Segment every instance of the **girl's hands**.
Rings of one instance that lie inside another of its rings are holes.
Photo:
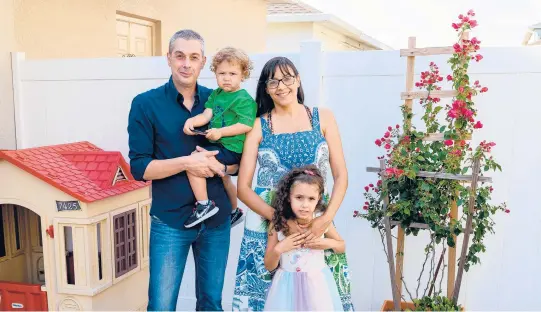
[[[300,234],[302,233],[295,233],[288,236],[283,240],[278,243],[275,247],[275,251],[280,254],[282,254],[291,250],[301,247],[301,245],[304,241],[305,239],[306,233]]]

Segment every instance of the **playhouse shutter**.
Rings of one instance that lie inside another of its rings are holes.
[[[126,226],[127,240],[126,238],[127,243],[126,247],[127,261],[127,271],[131,270],[137,267],[137,252],[136,235],[137,237],[136,230],[136,212],[137,211],[133,210],[126,213]]]
[[[114,225],[114,229],[115,261],[115,276],[118,277],[122,275],[128,271],[127,266],[126,247],[126,213],[121,213],[113,218]]]
[[[137,267],[137,243],[136,238],[137,234],[136,229],[136,210],[135,209],[116,215],[113,219],[114,225],[115,265],[115,277],[119,277]]]

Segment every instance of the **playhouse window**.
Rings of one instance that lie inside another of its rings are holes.
[[[67,284],[71,285],[75,285],[75,260],[73,246],[73,231],[71,226],[64,226],[64,241],[65,245],[64,247],[66,258],[66,280]]]
[[[111,264],[111,251],[110,236],[111,224],[109,221],[109,213],[88,218],[81,219],[69,218],[55,218],[54,224],[59,230],[58,238],[61,243],[56,245],[60,260],[57,265],[57,276],[59,281],[58,285],[61,293],[93,296],[103,291],[111,285],[112,285],[113,279]]]
[[[137,267],[137,243],[136,236],[137,238],[136,223],[136,210],[134,209],[119,214],[113,217],[115,254],[114,256],[115,260],[115,277],[117,278]]]
[[[97,223],[96,226],[97,245],[98,263],[98,281],[100,281],[103,279],[103,275],[102,270],[103,272],[102,255],[102,242],[101,238],[102,234],[101,235],[102,228],[101,223]]]

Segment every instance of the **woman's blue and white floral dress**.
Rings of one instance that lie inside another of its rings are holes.
[[[262,138],[258,152],[258,163],[259,167],[256,178],[255,192],[270,205],[277,184],[281,177],[293,168],[309,165],[316,165],[322,173],[324,178],[328,181],[330,172],[329,156],[329,149],[326,141],[321,132],[318,109],[313,107],[312,130],[292,133],[273,134],[267,120],[261,116]],[[271,283],[271,276],[264,266],[264,257],[266,249],[268,221],[249,209],[246,216],[244,235],[242,240],[236,276],[233,304],[233,310],[242,311],[260,311],[264,310],[266,295]],[[325,260],[335,279],[344,311],[353,311],[353,306],[351,301],[350,284],[347,261],[345,254],[336,254],[331,251],[325,251]],[[328,199],[329,189],[326,185],[326,199]]]

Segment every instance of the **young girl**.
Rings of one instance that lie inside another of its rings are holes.
[[[323,236],[309,242],[304,242],[303,228],[309,227],[313,218],[325,211],[326,207],[323,202],[324,180],[316,166],[312,165],[294,169],[284,176],[277,186],[277,190],[272,205],[275,209],[273,220],[269,227],[268,242],[264,261],[266,269],[274,273],[272,284],[269,290],[265,304],[265,310],[312,311],[344,311],[337,287],[331,272],[324,259],[324,250],[331,249],[338,253],[345,253],[345,244],[333,225],[329,226]]]
[[[203,147],[207,150],[219,150],[216,159],[225,166],[239,164],[246,135],[253,127],[256,116],[257,105],[247,91],[241,88],[241,82],[249,77],[252,64],[247,54],[236,48],[228,47],[219,51],[213,58],[210,70],[216,74],[216,78],[219,88],[213,91],[205,104],[205,112],[186,120],[184,127],[184,132],[189,135],[203,134],[212,144]],[[194,211],[184,224],[186,228],[192,227],[215,215],[219,209],[208,197],[206,185],[206,179],[192,175],[188,172],[188,178],[196,199]],[[237,206],[237,199],[236,188],[229,176],[225,175],[223,179],[225,189],[231,202],[233,210],[231,216],[231,227],[239,224],[242,220],[242,212]],[[198,132],[195,128],[211,123],[209,129],[204,132]]]

